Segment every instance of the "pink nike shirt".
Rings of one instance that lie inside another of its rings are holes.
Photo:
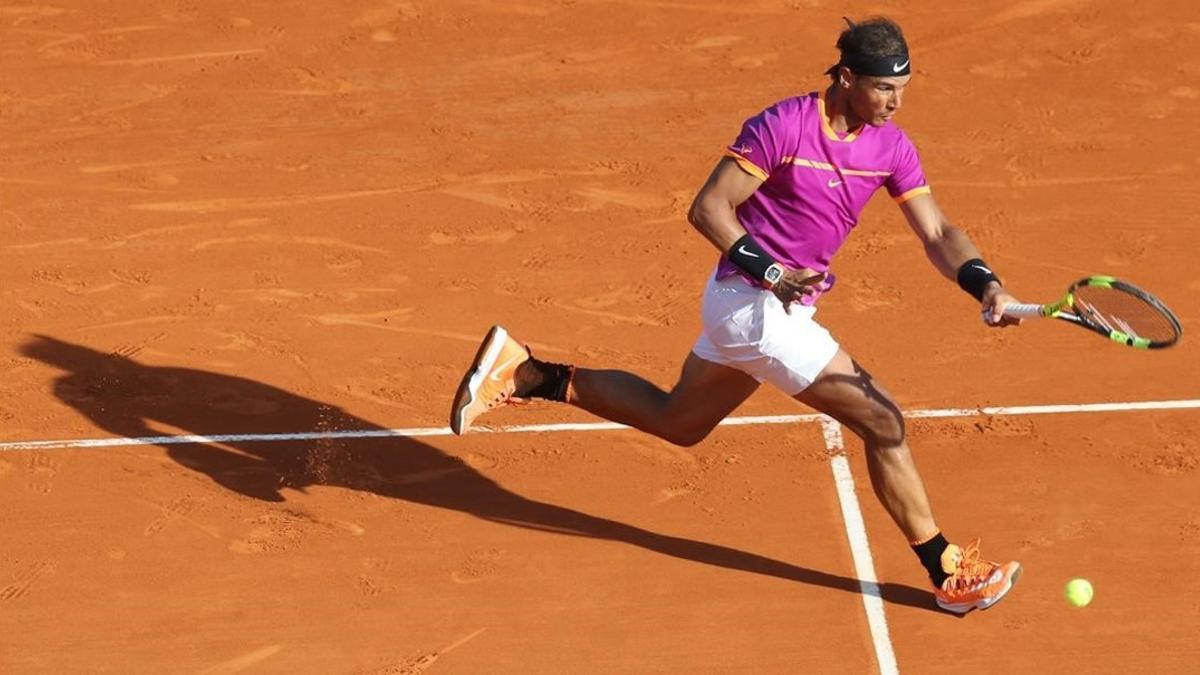
[[[853,133],[839,134],[831,128],[825,115],[825,103],[819,92],[783,100],[746,121],[738,138],[726,151],[745,171],[765,181],[735,212],[741,223],[766,251],[788,268],[806,267],[827,273],[833,256],[854,229],[863,208],[882,185],[899,204],[929,190],[915,147],[903,131],[890,122],[880,128],[865,125]],[[719,280],[742,272],[723,255],[716,271]],[[824,293],[834,284],[831,274],[819,290]],[[809,297],[804,304],[812,304],[821,293]]]

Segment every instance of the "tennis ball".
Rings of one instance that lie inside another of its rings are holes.
[[[1089,604],[1093,597],[1094,592],[1091,583],[1085,579],[1079,578],[1070,580],[1066,585],[1065,590],[1065,597],[1070,604],[1076,607],[1083,607]]]

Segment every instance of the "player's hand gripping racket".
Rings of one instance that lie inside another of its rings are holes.
[[[1149,293],[1130,284],[1108,276],[1092,276],[1073,283],[1063,298],[1056,302],[1044,305],[1030,304],[1007,305],[1004,314],[1015,317],[1044,317],[1061,319],[1104,335],[1115,342],[1142,349],[1156,349],[1168,347],[1176,343],[1182,335],[1182,328],[1176,316],[1160,301]]]

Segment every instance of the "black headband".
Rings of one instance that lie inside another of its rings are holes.
[[[843,54],[841,61],[826,71],[826,74],[835,75],[839,67],[846,66],[855,74],[879,77],[897,77],[911,74],[911,59],[907,53],[897,55],[881,56],[874,56],[850,53],[852,54]]]

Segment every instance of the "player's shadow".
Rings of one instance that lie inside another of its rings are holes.
[[[249,442],[230,439],[209,443],[161,444],[168,455],[185,467],[204,474],[227,489],[265,501],[282,501],[281,487],[303,490],[309,484],[335,485],[470,514],[489,521],[566,535],[621,541],[651,551],[701,563],[861,594],[859,579],[817,571],[726,546],[662,534],[525,497],[508,490],[458,458],[410,437],[383,436],[374,438],[280,442]],[[36,336],[20,348],[23,354],[65,371],[54,383],[54,394],[110,434],[126,438],[162,436],[151,424],[195,435],[352,431],[385,432],[384,428],[328,405],[246,378],[187,368],[147,366],[120,354],[110,354],[45,336]],[[887,602],[937,611],[931,592],[906,585],[881,583],[882,596]]]

